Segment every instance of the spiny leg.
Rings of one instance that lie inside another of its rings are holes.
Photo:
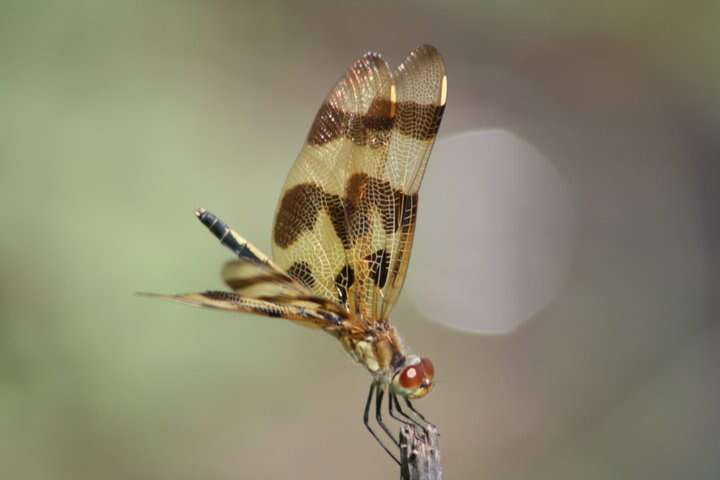
[[[413,412],[426,423],[430,424],[430,423],[421,413],[416,410],[408,398],[405,398],[405,402],[412,412]]]
[[[389,394],[388,409],[389,413],[392,418],[406,425],[411,426],[417,425],[413,420],[413,419],[404,414],[398,403],[397,397],[395,393],[389,390]],[[400,412],[401,416],[397,416],[395,409],[397,404],[397,411]]]
[[[376,387],[376,382],[373,382],[371,385],[365,407],[364,412],[363,420],[366,427],[371,434],[382,447],[386,452],[396,463],[400,464],[400,462],[397,458],[385,445],[378,436],[369,425],[369,413],[372,400],[375,393]]]
[[[377,422],[397,447],[399,447],[399,441],[395,439],[395,438],[390,430],[386,425],[383,420],[382,415],[382,403],[385,391],[384,387],[380,386],[377,388],[376,403],[376,420]]]
[[[424,429],[426,425],[420,422],[416,419],[406,413],[401,407],[398,399],[396,394],[392,394],[391,398],[391,402],[394,402],[395,407],[401,416],[405,419],[409,420],[409,422],[402,420],[404,423],[420,427]],[[427,423],[427,421],[424,422]]]

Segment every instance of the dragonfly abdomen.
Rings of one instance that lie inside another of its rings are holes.
[[[215,215],[202,208],[200,208],[195,211],[196,216],[221,243],[235,253],[239,258],[250,260],[261,263],[268,263],[269,259],[256,248],[249,243],[248,241],[233,230],[228,225]]]

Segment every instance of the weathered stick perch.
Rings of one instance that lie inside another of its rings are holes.
[[[439,433],[435,426],[430,425],[426,428],[406,425],[401,428],[400,433],[401,475],[401,480],[442,480],[442,467],[440,462]]]

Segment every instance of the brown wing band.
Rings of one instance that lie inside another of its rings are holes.
[[[245,278],[231,279],[226,279],[227,285],[234,290],[238,291],[241,290],[264,283],[287,283],[288,281],[287,277],[279,274],[270,273],[268,274],[257,275]]]
[[[413,102],[403,102],[397,103],[394,112],[391,107],[393,103],[389,100],[375,99],[366,114],[360,114],[344,111],[326,102],[320,108],[313,123],[307,138],[308,145],[321,146],[341,137],[346,137],[358,145],[381,146],[387,143],[390,131],[395,128],[403,134],[419,140],[431,140],[436,136],[444,113],[445,105],[424,105]]]
[[[345,197],[341,199],[338,195],[326,193],[321,187],[311,183],[305,183],[297,185],[286,192],[278,210],[273,234],[275,243],[282,248],[287,248],[295,242],[301,234],[314,228],[320,210],[324,208],[330,218],[336,234],[340,238],[345,249],[351,248],[357,240],[370,232],[370,216],[373,209],[380,213],[385,233],[390,234],[396,232],[399,227],[406,228],[409,219],[413,219],[416,212],[418,193],[408,195],[392,187],[389,182],[368,176],[366,173],[357,173],[348,178]],[[395,208],[389,209],[378,202],[391,198]]]

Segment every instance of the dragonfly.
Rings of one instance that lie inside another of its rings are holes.
[[[446,107],[447,79],[444,63],[436,48],[424,44],[413,50],[393,72],[379,53],[368,52],[352,64],[327,95],[315,117],[303,147],[289,173],[281,193],[272,230],[272,260],[214,214],[199,208],[195,213],[199,219],[237,258],[223,265],[222,277],[230,290],[171,295],[145,294],[190,305],[234,312],[244,312],[285,319],[326,332],[336,338],[351,358],[368,370],[372,378],[363,413],[364,426],[397,463],[398,459],[370,424],[371,409],[374,403],[376,422],[394,444],[400,446],[382,416],[385,397],[391,418],[409,425],[431,425],[412,403],[433,390],[435,370],[431,359],[410,353],[389,316],[400,294],[407,273],[415,232],[420,185]]]

